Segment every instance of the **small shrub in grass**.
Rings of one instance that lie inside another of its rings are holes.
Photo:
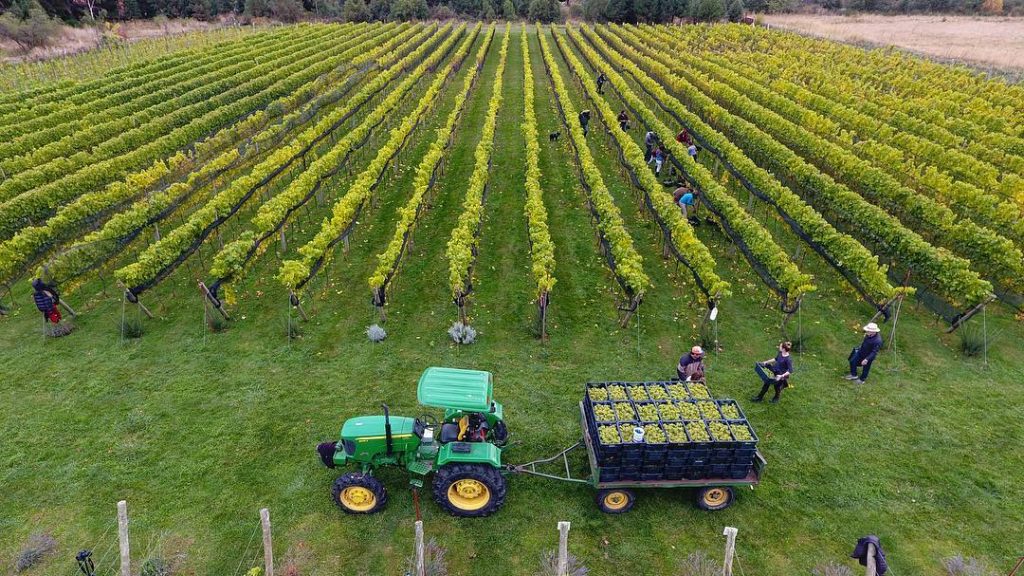
[[[35,533],[30,536],[17,556],[15,560],[15,571],[20,572],[24,571],[36,565],[40,562],[47,556],[55,552],[57,545],[56,540],[48,534]]]
[[[142,320],[139,318],[125,318],[120,327],[121,331],[122,337],[132,339],[141,338],[144,333],[144,328]]]
[[[430,538],[424,545],[424,567],[426,576],[449,576],[449,571],[447,564],[445,548],[439,544],[434,538]],[[415,551],[407,562],[406,574],[415,574]]]
[[[709,557],[703,552],[698,551],[690,554],[680,565],[679,576],[720,576],[722,573],[722,567],[717,561]]]
[[[818,564],[811,572],[811,576],[854,576],[854,572],[848,566],[829,561],[830,562]]]
[[[960,328],[957,333],[960,340],[960,347],[963,354],[968,357],[975,357],[981,355],[984,351],[986,343],[986,335],[984,330],[980,327],[976,325],[965,325]],[[990,332],[987,337],[987,341],[989,348],[998,335],[998,332],[994,333]]]
[[[983,562],[977,559],[960,555],[957,555],[943,560],[943,565],[948,576],[997,576],[996,572]]]
[[[161,557],[153,557],[148,559],[143,563],[138,576],[173,576],[174,572],[171,563]]]
[[[558,567],[558,556],[557,551],[553,550],[542,555],[539,576],[559,576]],[[586,576],[590,573],[588,570],[577,557],[569,553],[567,559],[567,574],[570,576]]]
[[[366,334],[371,342],[381,342],[386,338],[387,334],[385,330],[380,326],[376,324],[373,324],[366,329]]]
[[[459,344],[470,344],[474,342],[478,332],[471,326],[455,321],[448,331],[449,336],[451,337],[453,341]]]
[[[222,332],[228,328],[228,322],[220,313],[214,312],[207,315],[207,323],[211,331],[217,333]]]

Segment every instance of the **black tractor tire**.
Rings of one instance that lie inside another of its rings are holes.
[[[697,504],[700,509],[708,511],[715,511],[724,509],[730,506],[734,499],[734,493],[732,487],[719,487],[713,486],[699,489],[697,492]]]
[[[336,479],[332,487],[332,497],[335,504],[344,512],[350,514],[370,514],[375,513],[383,509],[387,502],[388,498],[385,488],[379,480],[371,475],[358,472],[352,472],[343,475]]]
[[[607,514],[620,514],[625,513],[631,510],[635,503],[635,496],[632,491],[624,489],[602,489],[597,492],[596,497],[596,502],[600,510]]]
[[[485,464],[448,464],[437,470],[432,483],[434,497],[440,507],[454,516],[463,517],[487,517],[500,509],[506,499],[507,487],[506,479],[499,470]]]

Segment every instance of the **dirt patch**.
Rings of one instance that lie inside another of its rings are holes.
[[[762,17],[768,25],[841,41],[900,47],[921,54],[945,60],[959,61],[983,67],[993,67],[1016,72],[1024,72],[1024,17],[922,16],[858,15],[854,16],[782,14]]]

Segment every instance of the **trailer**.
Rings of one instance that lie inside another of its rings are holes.
[[[758,450],[754,455],[754,464],[745,478],[711,478],[668,480],[628,480],[602,481],[595,448],[595,440],[591,435],[587,424],[584,403],[579,403],[582,439],[551,457],[505,467],[509,473],[530,475],[558,481],[591,485],[596,491],[596,503],[602,512],[613,514],[625,513],[631,509],[635,502],[635,489],[656,488],[666,489],[689,488],[696,489],[696,504],[702,509],[712,511],[726,509],[734,501],[734,488],[747,486],[752,487],[760,483],[767,462]],[[569,455],[583,449],[587,453],[588,473],[582,476],[574,475],[569,460]],[[564,474],[547,472],[550,467],[560,466],[564,469]]]

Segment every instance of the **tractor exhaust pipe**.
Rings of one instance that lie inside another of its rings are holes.
[[[392,432],[389,417],[389,410],[386,404],[382,403],[382,406],[384,414],[385,429],[386,449],[386,455],[391,456],[393,452],[392,439]]]

